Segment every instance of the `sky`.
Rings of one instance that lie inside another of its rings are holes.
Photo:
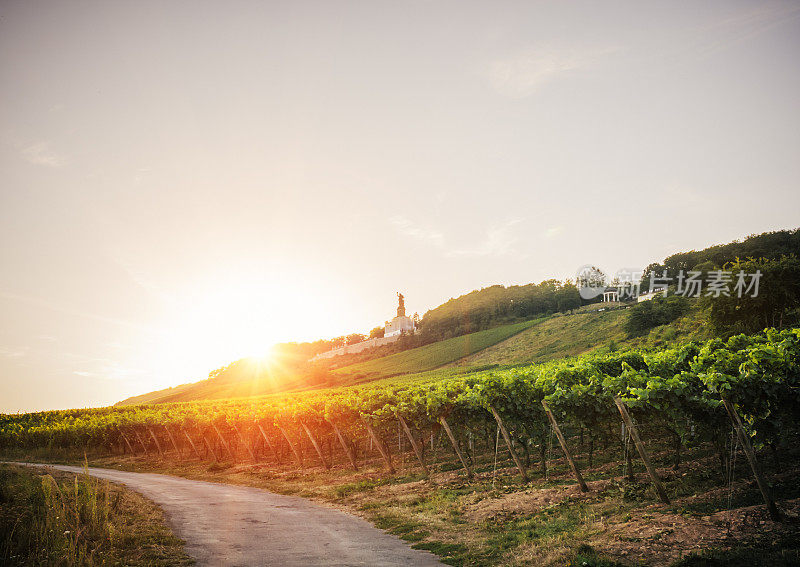
[[[201,379],[211,370],[243,356],[265,354],[273,342],[325,338],[372,329],[394,315],[397,290],[404,293],[409,314],[423,312],[475,288],[571,278],[587,262],[607,269],[642,268],[671,254],[800,224],[800,2],[352,2],[2,1],[0,12],[0,413],[105,405],[135,394]]]

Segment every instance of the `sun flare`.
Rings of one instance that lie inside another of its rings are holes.
[[[219,368],[239,359],[248,358],[267,366],[277,364],[274,344],[303,337],[305,322],[316,319],[328,312],[325,295],[318,294],[310,296],[304,286],[293,282],[288,285],[272,284],[268,287],[244,282],[239,282],[208,289],[200,289],[175,302],[159,327],[160,331],[147,360],[131,362],[139,367],[150,368],[150,374],[145,380],[153,380],[145,386],[162,387],[175,383],[175,377],[180,375],[185,383],[205,378],[211,370]]]

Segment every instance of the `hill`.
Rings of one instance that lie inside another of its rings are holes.
[[[538,284],[516,285],[509,286],[495,285],[472,291],[456,298],[452,298],[443,304],[425,313],[420,324],[421,340],[428,342],[444,339],[490,328],[513,320],[530,319],[545,316],[558,312],[568,312],[580,307],[588,302],[581,298],[576,287],[571,282],[549,279]]]
[[[393,375],[422,372],[440,367],[502,341],[542,321],[534,320],[509,324],[431,344],[381,358],[341,368],[330,373],[322,367],[315,367],[317,372],[307,370],[305,374],[290,375],[293,368],[299,367],[295,360],[293,366],[282,360],[261,361],[253,359],[243,359],[215,372],[208,379],[129,398],[117,403],[118,406],[178,402],[206,399],[236,398],[265,395],[281,392],[293,392],[327,387],[348,385]]]
[[[678,341],[697,340],[711,337],[705,322],[707,314],[696,304],[686,315],[668,325],[661,325],[638,337],[630,337],[625,327],[630,310],[624,309],[577,313],[570,315],[556,315],[504,341],[455,362],[456,366],[514,365],[526,363],[538,363],[570,356],[576,356],[598,350],[613,350],[639,347],[662,346]]]
[[[639,336],[631,336],[625,327],[630,311],[623,303],[609,307],[587,306],[571,314],[558,314],[514,325],[508,325],[442,341],[393,355],[343,367],[333,372],[340,375],[350,375],[363,381],[403,374],[414,379],[446,376],[458,367],[465,369],[547,362],[561,358],[580,355],[599,350],[618,350],[641,347],[656,347],[684,341],[710,338],[711,334],[706,323],[707,313],[698,303],[693,303],[687,313],[672,323],[658,326]]]
[[[342,375],[357,376],[371,379],[399,374],[417,373],[437,368],[485,349],[540,323],[544,318],[506,325],[448,339],[392,355],[348,366],[335,370],[333,374]]]
[[[207,379],[128,398],[117,403],[116,406],[178,402],[203,399],[216,399],[230,397],[245,397],[316,388],[331,385],[327,381],[329,375],[323,371],[320,375],[303,359],[297,357],[297,353],[278,349],[267,359],[252,358],[240,359],[226,366],[211,372]]]
[[[394,377],[402,381],[430,381],[465,371],[469,372],[490,366],[502,366],[544,362],[597,351],[668,345],[674,342],[706,338],[710,336],[705,320],[707,313],[698,305],[694,305],[689,313],[671,324],[659,326],[639,337],[630,337],[624,327],[630,309],[619,307],[598,311],[597,305],[585,307],[571,315],[557,314],[547,317],[505,325],[441,341],[387,356],[339,368],[322,376],[319,380],[303,377],[292,380],[274,378],[275,374],[264,361],[246,360],[235,363],[244,366],[235,373],[225,372],[205,380],[125,399],[116,405],[130,405],[181,402],[206,399],[240,398],[354,385]]]

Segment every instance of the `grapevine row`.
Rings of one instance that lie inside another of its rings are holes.
[[[517,454],[537,445],[542,453],[553,420],[566,421],[573,430],[585,431],[591,442],[611,437],[620,424],[619,400],[637,423],[647,423],[650,431],[672,438],[678,456],[681,448],[707,442],[721,449],[731,426],[721,398],[728,400],[741,417],[755,446],[780,447],[800,418],[800,329],[778,331],[770,329],[756,335],[739,335],[726,340],[717,339],[656,351],[625,351],[505,369],[490,369],[429,383],[376,385],[248,399],[57,411],[0,416],[0,448],[46,448],[141,451],[190,450],[199,457],[225,458],[245,451],[252,460],[258,459],[253,447],[258,440],[278,458],[280,446],[300,464],[304,463],[300,440],[310,440],[321,464],[330,466],[331,446],[357,468],[353,439],[369,439],[382,454],[387,467],[393,471],[387,440],[404,431],[422,467],[427,471],[422,452],[431,432],[445,432],[468,475],[470,466],[461,452],[468,440],[499,424],[520,473],[526,474]],[[545,404],[553,412],[550,421],[545,412]],[[327,460],[321,447],[330,448]]]

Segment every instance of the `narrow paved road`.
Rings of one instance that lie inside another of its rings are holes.
[[[301,498],[275,494],[261,489],[191,480],[166,475],[91,468],[88,473],[96,477],[123,484],[147,497],[162,507],[175,534],[186,541],[186,552],[197,560],[197,566],[268,566],[295,567],[326,566],[415,567],[442,566],[433,554],[413,549],[401,540],[374,527],[364,520]],[[83,472],[82,467],[49,465],[55,469],[71,472]]]

